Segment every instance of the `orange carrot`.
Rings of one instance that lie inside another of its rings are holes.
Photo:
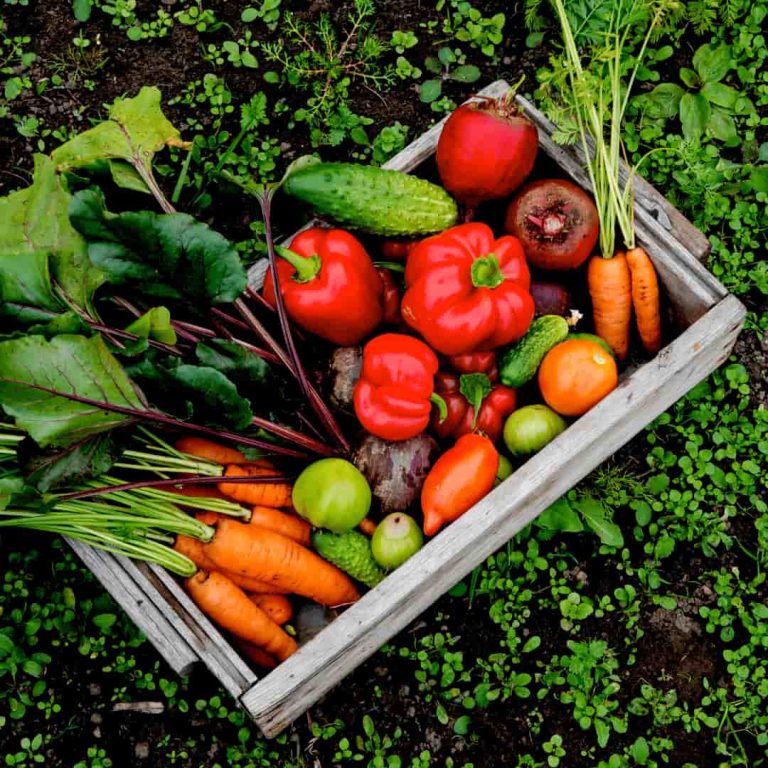
[[[259,667],[267,669],[274,669],[277,665],[277,660],[272,656],[261,648],[238,638],[236,638],[235,644],[240,651],[252,662]]]
[[[196,539],[183,535],[178,535],[174,547],[176,551],[188,557],[199,568],[210,571],[217,571],[221,572],[233,581],[242,589],[253,594],[271,594],[282,591],[274,585],[255,579],[250,579],[242,575],[230,573],[218,567],[205,553],[202,542]]]
[[[218,625],[239,637],[260,647],[281,661],[287,658],[298,649],[296,642],[288,635],[257,606],[248,597],[235,583],[220,573],[200,571],[185,582],[187,590],[194,601],[202,611]]]
[[[223,520],[216,524],[216,533],[210,543],[204,545],[204,551],[219,567],[231,572],[270,583],[280,588],[271,591],[278,592],[291,592],[308,597],[326,606],[334,606],[353,602],[359,598],[359,592],[351,580],[340,570],[316,554],[289,538],[259,526],[241,523],[231,520]]]
[[[276,594],[254,594],[250,596],[251,601],[269,616],[277,625],[282,625],[290,621],[293,616],[293,609],[291,603],[284,595]]]
[[[619,251],[611,258],[604,258],[600,256],[594,256],[589,260],[587,273],[589,292],[592,299],[596,333],[610,345],[619,359],[624,359],[628,353],[630,324],[632,308],[629,265],[625,254]]]
[[[174,488],[174,492],[186,497],[203,498],[214,498],[223,499],[225,498],[214,484],[194,484],[190,483],[180,486],[178,489]],[[184,504],[180,500],[179,504]]]
[[[174,447],[179,451],[220,465],[247,463],[247,458],[239,450],[224,446],[204,438],[190,435],[182,437],[176,442]]]
[[[288,483],[231,483],[222,482],[217,485],[221,492],[230,498],[242,503],[272,507],[283,507],[290,503],[292,486]],[[241,466],[233,464],[228,465],[225,472],[225,476],[236,477],[261,477],[276,474],[275,468],[260,463]]]
[[[297,516],[272,508],[258,505],[253,507],[251,516],[250,523],[279,533],[305,546],[309,546],[311,541],[311,527],[309,523]]]
[[[359,523],[358,528],[361,532],[367,536],[371,537],[376,530],[377,524],[370,518],[366,517]]]
[[[626,256],[631,275],[631,286],[632,298],[637,326],[644,349],[651,354],[655,354],[661,349],[662,341],[658,279],[652,262],[643,248],[637,247],[627,251]]]

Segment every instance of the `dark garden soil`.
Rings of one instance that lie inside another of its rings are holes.
[[[89,23],[89,36],[101,40],[85,58],[75,57],[70,42],[78,30],[69,0],[49,0],[4,11],[10,34],[31,36],[38,59],[30,75],[34,81],[50,75],[52,67],[63,67],[68,74],[65,87],[25,96],[17,111],[43,118],[47,125],[84,127],[104,113],[102,106],[149,83],[160,86],[165,101],[179,93],[184,85],[211,70],[198,54],[199,35],[176,23],[169,39],[134,43],[98,12]],[[140,766],[163,768],[168,764],[152,747],[162,740],[183,750],[186,738],[193,737],[195,745],[187,759],[174,764],[197,768],[226,762],[226,746],[218,736],[232,726],[193,711],[185,714],[173,709],[161,715],[112,712],[112,695],[125,684],[125,673],[102,672],[102,666],[72,648],[59,654],[47,671],[48,686],[60,691],[61,713],[48,720],[26,716],[23,722],[26,735],[11,721],[0,732],[0,751],[23,736],[39,732],[55,734],[46,766],[71,766],[86,744],[102,744],[117,768]],[[414,679],[412,662],[403,662],[393,655],[378,654],[349,677],[311,711],[311,718],[322,724],[340,718],[359,732],[362,714],[370,713],[380,733],[404,730],[396,752],[410,758],[429,748],[437,766],[452,754],[460,765],[465,741],[435,731],[435,702],[427,702]],[[686,583],[697,584],[704,564],[683,557],[668,568],[680,592],[695,595],[675,612],[649,611],[642,616],[637,658],[626,685],[634,696],[642,683],[666,675],[683,699],[700,699],[703,679],[717,680],[723,661],[716,639],[705,633],[696,608],[712,597],[707,585],[687,589]],[[477,768],[501,768],[532,746],[524,699],[511,699],[508,703],[472,713],[477,743],[469,757]],[[484,606],[469,611],[466,600],[445,597],[420,619],[436,631],[444,623],[460,639],[467,657],[487,655],[498,645],[500,630],[491,621]],[[422,132],[435,116],[419,99],[415,86],[399,86],[379,95],[359,86],[352,89],[352,109],[374,119],[374,125],[390,124],[394,118],[411,127],[410,138]],[[482,83],[501,77],[515,83],[524,72],[528,84],[535,82],[535,69],[546,60],[547,50],[524,47],[525,27],[514,9],[522,3],[484,2],[484,12],[497,8],[507,13],[507,34],[500,66],[473,61],[484,68]],[[28,179],[35,143],[18,135],[9,121],[0,121],[0,196]],[[435,16],[434,3],[405,0],[379,0],[377,25],[380,30],[411,29]],[[751,333],[742,336],[735,353],[750,372],[756,402],[768,400],[768,352]],[[249,70],[227,70],[227,83],[238,104],[257,90],[265,90],[271,104],[285,98],[292,108],[300,105],[296,92],[282,93]],[[702,767],[718,764],[709,740],[672,731],[679,766],[689,760]],[[572,746],[593,744],[593,734],[581,732],[571,716],[563,720],[563,708],[549,710],[544,700],[545,732],[567,734]],[[621,583],[617,571],[591,573],[588,561],[591,543],[585,545],[582,567],[589,578],[586,594],[608,594]],[[342,19],[349,4],[320,0],[311,3],[283,1],[283,6],[312,19],[325,10]],[[275,119],[269,130],[284,142],[285,162],[309,148],[306,132],[283,130]],[[192,676],[184,696],[190,702],[212,696],[213,680],[203,669]],[[644,468],[648,444],[640,437],[623,450],[616,460]],[[215,0],[204,4],[238,30],[241,3]],[[317,740],[310,753],[323,768],[334,765],[327,743]],[[146,643],[133,652],[142,669],[151,669],[158,654]],[[608,617],[590,624],[596,640],[620,631]],[[535,628],[544,641],[540,652],[546,659],[562,650],[552,646],[546,626]],[[301,750],[310,742],[309,716],[295,725]],[[418,47],[409,58],[423,61],[433,43],[422,33]],[[1,570],[7,549],[24,546],[28,539],[9,535],[0,554]],[[470,93],[467,86],[449,82],[446,93],[457,100]],[[579,759],[575,748],[569,755],[568,768],[591,768],[591,761]],[[411,645],[408,629],[392,642],[394,648]],[[729,554],[734,566],[748,566],[743,554],[736,550]],[[176,107],[164,107],[172,123],[182,115]],[[610,744],[614,748],[634,740],[631,733]],[[158,677],[174,678],[173,673],[162,664]],[[94,91],[82,87],[86,77],[96,81]],[[147,0],[139,0],[140,11],[155,6]],[[161,700],[159,693],[146,693],[147,700]],[[235,228],[245,220],[228,215]],[[448,708],[451,717],[461,714]]]

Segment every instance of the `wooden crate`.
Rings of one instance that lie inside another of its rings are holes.
[[[638,241],[651,256],[682,332],[652,360],[624,374],[617,389],[570,427],[461,518],[450,525],[407,562],[263,679],[259,678],[183,592],[176,580],[162,569],[100,552],[74,541],[70,544],[178,674],[188,674],[196,663],[203,662],[224,687],[235,697],[267,736],[276,735],[481,562],[533,520],[541,512],[727,359],[741,328],[746,309],[698,261],[708,252],[708,241],[652,187],[638,178],[635,216]],[[553,126],[530,104],[518,96],[518,103],[539,128],[541,151],[580,184],[590,188],[577,150],[556,145],[551,138]],[[425,133],[386,165],[410,172],[434,154],[442,122]],[[509,85],[499,80],[479,93],[495,97],[506,92]],[[255,270],[251,279],[257,283],[261,273]]]

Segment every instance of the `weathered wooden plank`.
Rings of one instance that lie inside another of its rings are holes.
[[[152,593],[158,607],[173,616],[174,624],[177,630],[223,687],[236,699],[253,685],[259,678],[215,627],[190,599],[173,576],[161,567],[138,562],[136,566],[140,574],[136,576],[144,584],[152,585]]]
[[[655,359],[638,369],[613,392],[461,518],[453,523],[398,569],[397,578],[389,578],[367,594],[326,629],[242,696],[241,703],[268,737],[278,733],[445,592],[536,517],[542,511],[724,361],[734,344],[745,315],[745,307],[730,295],[663,350]]]
[[[188,675],[194,663],[199,661],[198,653],[192,648],[175,626],[167,606],[152,589],[151,585],[133,576],[137,565],[127,558],[109,554],[68,537],[67,542],[84,563],[96,576],[104,587],[121,606],[132,620],[142,631],[175,672],[181,675]]]

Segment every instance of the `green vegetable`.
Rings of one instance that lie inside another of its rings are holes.
[[[311,205],[319,214],[328,216],[338,222],[374,234],[390,236],[420,235],[444,230],[456,224],[458,213],[455,201],[439,186],[405,173],[369,166],[347,163],[309,163],[288,174],[283,186],[287,193]]]
[[[568,336],[569,328],[567,321],[562,316],[552,315],[544,315],[533,320],[525,336],[504,353],[499,364],[499,376],[502,384],[515,388],[519,388],[533,378],[544,357],[549,350]]]
[[[336,533],[341,533],[351,530],[361,522],[370,509],[372,493],[365,477],[353,464],[345,460],[336,458],[328,458],[314,462],[304,469],[295,482],[292,493],[293,505],[299,515],[309,521],[313,526],[327,528]]]
[[[512,474],[513,470],[512,464],[508,458],[501,453],[499,456],[499,463],[496,475],[496,479],[494,483],[494,488],[505,480]]]
[[[596,334],[586,333],[570,333],[568,336],[568,340],[574,339],[592,341],[600,346],[613,357],[615,358],[615,353],[609,344],[603,339]]]
[[[503,435],[504,441],[511,454],[518,457],[534,455],[567,428],[567,424],[563,418],[545,405],[539,404],[526,406],[512,413],[505,423]]]
[[[385,572],[374,560],[369,539],[364,535],[356,531],[351,531],[341,534],[336,534],[325,531],[316,531],[313,535],[312,540],[316,550],[321,556],[341,569],[357,580],[369,587],[374,587],[386,576]]]

